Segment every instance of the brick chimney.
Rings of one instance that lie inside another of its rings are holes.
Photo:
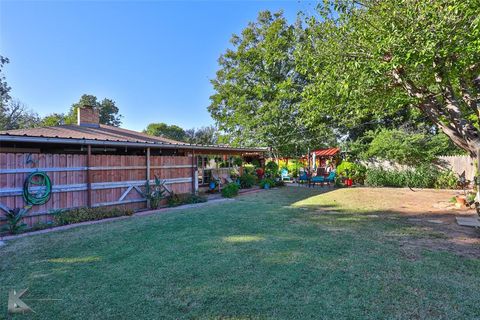
[[[99,127],[99,115],[98,110],[91,106],[85,105],[83,106],[78,108],[77,111],[77,123],[79,126],[94,127]]]

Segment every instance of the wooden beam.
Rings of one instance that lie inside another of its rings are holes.
[[[196,151],[192,150],[192,193],[195,194],[196,194],[196,187],[198,184],[197,180],[198,178],[196,167],[196,157],[195,152]]]
[[[90,168],[92,164],[91,153],[91,145],[88,145],[87,148],[87,205],[88,207],[92,207],[92,187],[91,189],[92,183],[92,178],[91,174],[92,174],[91,170],[88,168]]]
[[[0,174],[28,173],[33,172],[39,171],[48,172],[63,172],[84,171],[91,170],[89,171],[112,170],[142,170],[148,168],[145,166],[103,166],[101,167],[63,167],[41,168],[28,168],[6,169],[0,169]],[[192,167],[191,163],[187,165],[176,165],[154,166],[150,166],[150,169],[167,169],[188,168]]]
[[[150,179],[150,150],[149,146],[146,150],[146,183],[149,183]],[[147,208],[150,208],[150,202],[147,198]]]

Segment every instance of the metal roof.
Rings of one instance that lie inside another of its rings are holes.
[[[67,125],[48,127],[41,127],[37,128],[0,131],[0,142],[17,142],[73,144],[111,146],[149,147],[156,148],[178,148],[194,150],[211,150],[234,151],[239,152],[243,151],[248,152],[266,152],[269,148],[261,147],[233,147],[226,145],[205,145],[191,144],[162,137],[158,137],[135,131],[106,125],[102,124],[96,127],[72,125]]]
[[[333,156],[340,152],[340,148],[328,148],[326,149],[322,149],[311,151],[317,156]]]

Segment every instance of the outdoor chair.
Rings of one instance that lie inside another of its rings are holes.
[[[298,179],[298,182],[301,183],[308,183],[309,178],[307,173],[306,172],[302,172],[304,173],[301,173]]]
[[[231,179],[230,175],[226,174],[225,174],[220,177],[224,179],[226,183],[231,183],[235,182]]]
[[[308,186],[310,187],[310,186],[314,187],[317,183],[324,185],[322,184],[326,181],[324,176],[320,176],[318,175],[313,177],[312,177],[309,182]]]
[[[291,178],[289,174],[287,169],[282,169],[281,172],[281,180],[284,181],[291,181]]]
[[[311,178],[310,181],[309,186],[313,186],[314,187],[317,182],[323,186],[324,183],[328,183],[329,184],[334,182],[335,181],[336,173],[333,171],[329,173],[329,174],[327,177],[323,176],[316,176]]]
[[[216,182],[218,187],[219,191],[221,190],[222,180],[218,175],[217,173],[212,171],[211,178],[212,180]]]
[[[333,183],[335,182],[336,173],[333,171],[332,170],[326,178],[325,177],[325,182],[330,183],[328,184]]]

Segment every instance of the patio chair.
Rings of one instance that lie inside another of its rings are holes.
[[[217,183],[219,191],[221,190],[222,180],[218,175],[218,173],[213,171],[212,169],[211,178],[211,179]]]
[[[324,176],[323,175],[321,176],[317,175],[317,176],[312,177],[309,182],[309,187],[311,186],[313,187],[318,183],[322,185],[326,180]]]
[[[289,174],[287,169],[282,169],[281,172],[281,180],[284,181],[291,181],[291,178]]]
[[[309,177],[307,173],[306,172],[302,172],[299,176],[298,178],[298,182],[302,184],[304,183],[308,183]]]
[[[326,178],[325,177],[325,182],[329,183],[328,184],[336,182],[335,181],[336,173],[333,171],[332,170]]]
[[[224,174],[220,177],[224,179],[226,183],[232,183],[234,182],[231,178],[229,174]]]

